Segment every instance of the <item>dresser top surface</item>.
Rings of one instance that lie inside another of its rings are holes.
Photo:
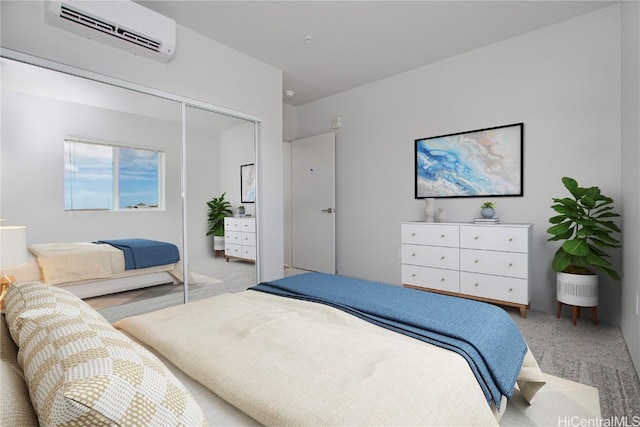
[[[524,228],[533,227],[533,224],[527,223],[499,223],[495,224],[491,223],[460,222],[436,222],[414,221],[404,221],[400,224],[423,225],[431,225],[435,226],[439,225],[448,226],[470,226],[493,227],[520,227]]]

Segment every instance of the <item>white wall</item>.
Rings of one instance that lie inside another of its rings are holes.
[[[43,19],[43,2],[2,1],[0,5],[1,11],[1,43],[3,47],[99,73],[260,117],[262,121],[259,130],[260,145],[258,154],[260,191],[260,211],[258,216],[261,279],[267,280],[281,277],[283,273],[282,172],[282,71],[178,25],[176,56],[167,64],[158,63],[78,36],[46,25]]]
[[[222,191],[221,178],[221,141],[220,132],[187,126],[187,209],[188,215],[187,226],[188,258],[193,261],[197,259],[211,257],[213,253],[213,238],[206,235],[208,228],[208,209],[206,204],[212,197],[220,195]],[[187,123],[189,123],[189,108],[187,114]]]
[[[400,221],[424,219],[424,201],[414,200],[414,139],[519,122],[525,122],[524,151],[524,197],[494,199],[502,222],[529,222],[534,224],[532,306],[534,310],[554,311],[555,307],[555,274],[549,266],[557,244],[547,241],[548,218],[553,215],[551,197],[565,197],[561,176],[571,176],[584,186],[597,185],[617,202],[617,210],[621,209],[621,111],[620,6],[616,5],[590,14],[482,48],[297,108],[297,137],[301,138],[330,131],[332,117],[341,116],[344,124],[336,133],[337,231],[337,270],[342,274],[400,284]],[[605,321],[619,323],[620,284],[601,276],[600,318]],[[486,199],[436,199],[436,207],[446,209],[449,221],[470,221],[479,214],[479,205]],[[620,253],[613,253],[613,263],[620,267]]]
[[[222,183],[222,190],[227,193],[226,199],[231,203],[233,212],[236,213],[239,205],[245,206],[246,214],[255,215],[255,203],[241,203],[240,166],[253,163],[255,158],[253,139],[254,128],[252,123],[247,123],[225,130],[221,131],[221,156],[223,160],[221,165]]]
[[[292,248],[291,241],[292,237],[291,216],[291,144],[297,137],[297,108],[283,103],[283,163],[285,167],[283,172],[284,204],[284,264],[290,266],[292,263]]]
[[[640,169],[640,109],[640,2],[623,2],[622,7],[622,119],[622,131],[623,145],[622,149],[623,193],[624,200],[623,211],[623,228],[625,235],[623,242],[624,284],[622,291],[621,321],[620,326],[636,368],[640,374],[640,319],[636,311],[636,306],[640,292],[640,228]]]

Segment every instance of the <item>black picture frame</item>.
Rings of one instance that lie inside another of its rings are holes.
[[[255,164],[246,164],[240,166],[240,174],[241,203],[255,203]]]
[[[524,123],[511,124],[418,139],[415,140],[414,161],[414,199],[435,198],[523,196],[523,173]]]

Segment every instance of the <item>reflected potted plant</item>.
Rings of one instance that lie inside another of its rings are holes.
[[[613,211],[613,199],[602,194],[598,187],[583,188],[579,186],[576,180],[568,177],[563,177],[562,182],[572,197],[553,198],[554,204],[550,207],[558,214],[548,219],[552,226],[546,231],[553,236],[547,241],[563,241],[553,257],[552,267],[557,274],[557,294],[558,302],[581,307],[596,307],[598,303],[598,277],[595,271],[601,271],[614,280],[620,280],[619,274],[612,268],[607,250],[621,247],[620,241],[613,234],[622,232],[611,219],[621,215]]]
[[[207,236],[212,235],[214,236],[214,251],[223,250],[225,249],[224,238],[224,217],[233,216],[233,213],[231,209],[231,204],[225,200],[226,192],[219,197],[214,197],[209,201],[207,202],[208,210],[208,225]]]

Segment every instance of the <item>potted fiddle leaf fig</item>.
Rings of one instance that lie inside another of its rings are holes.
[[[551,236],[547,241],[561,241],[562,244],[555,253],[552,263],[553,270],[557,272],[557,284],[558,302],[583,307],[596,307],[598,300],[597,291],[598,281],[596,272],[601,271],[614,280],[620,280],[619,274],[611,265],[607,251],[622,247],[616,235],[622,230],[610,219],[621,216],[613,210],[613,199],[602,194],[599,187],[580,187],[575,179],[563,176],[562,181],[571,197],[553,198],[554,204],[550,207],[557,213],[548,220],[553,225],[546,230]]]
[[[233,215],[231,208],[231,204],[225,200],[226,192],[219,197],[214,197],[209,201],[207,202],[208,210],[208,225],[207,236],[214,234],[214,250],[224,250],[224,218]]]

